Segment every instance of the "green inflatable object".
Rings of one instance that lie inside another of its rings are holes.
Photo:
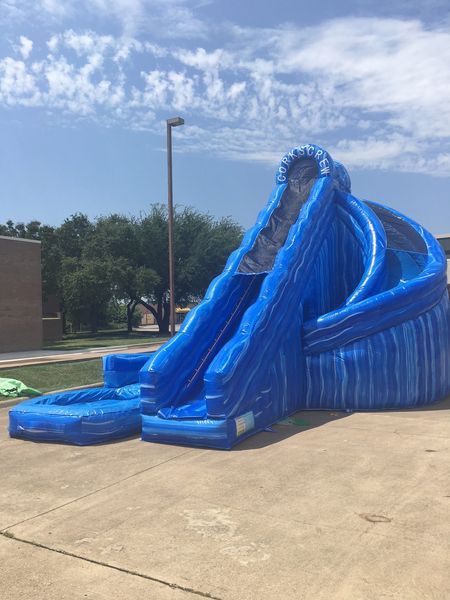
[[[22,382],[18,380],[6,378],[0,378],[0,398],[14,398],[24,396],[37,396],[41,395],[41,392],[32,388],[28,387]]]

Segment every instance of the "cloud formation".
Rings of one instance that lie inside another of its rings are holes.
[[[198,38],[206,35],[207,27],[205,23],[194,14],[193,7],[198,8],[209,3],[209,0],[194,2],[190,0],[0,0],[0,21],[20,23],[24,23],[32,19],[40,22],[45,25],[50,22],[55,26],[70,20],[74,21],[100,19],[112,26],[117,25],[120,29],[122,35],[133,36],[143,32],[156,34],[160,37],[173,38],[181,37],[186,38],[194,37]]]
[[[185,117],[187,125],[176,134],[185,151],[208,151],[230,159],[275,161],[294,143],[313,141],[326,146],[336,157],[352,167],[393,169],[450,176],[450,26],[426,27],[419,21],[381,18],[341,18],[303,29],[286,27],[269,29],[245,28],[230,25],[222,26],[220,47],[207,37],[208,26],[195,18],[189,3],[177,0],[156,3],[152,0],[113,0],[82,0],[95,10],[130,14],[131,24],[125,31],[138,31],[137,23],[149,25],[149,6],[159,4],[161,11],[151,13],[156,22],[168,8],[178,24],[178,41],[152,35],[153,42],[137,34],[103,35],[93,31],[67,29],[49,36],[45,44],[38,45],[23,35],[13,45],[9,55],[0,60],[0,105],[58,110],[67,121],[83,118],[103,124],[160,132],[162,119],[178,112]],[[64,3],[66,11],[77,11],[79,3]],[[185,39],[193,36],[198,38],[198,47],[194,49]],[[40,0],[51,9],[53,0]],[[187,11],[186,20],[179,11]]]

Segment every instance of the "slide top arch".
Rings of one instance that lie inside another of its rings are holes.
[[[317,167],[317,178],[328,177],[334,178],[342,191],[350,192],[351,188],[351,184],[349,174],[343,165],[333,160],[330,154],[325,150],[319,146],[314,144],[305,144],[295,147],[285,154],[279,164],[276,174],[276,184],[287,184],[289,177],[289,173],[293,166],[304,159],[314,160]]]

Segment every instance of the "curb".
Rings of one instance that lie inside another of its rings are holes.
[[[5,408],[9,408],[25,400],[29,399],[29,397],[17,397],[19,398],[14,398],[7,400],[0,400],[0,409]]]
[[[104,382],[98,382],[96,383],[90,384],[57,390],[53,390],[41,395],[46,395],[66,392],[85,389],[93,388],[102,386]],[[0,400],[0,409],[5,408],[9,408],[18,404],[23,401],[31,399],[33,397],[24,396],[26,397],[20,397],[14,398],[7,400]]]

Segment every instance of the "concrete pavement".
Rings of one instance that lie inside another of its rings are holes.
[[[158,349],[164,343],[164,341],[152,343],[144,343],[137,345],[128,345],[80,350],[61,351],[45,350],[0,354],[0,369],[19,367],[40,364],[45,364],[57,362],[69,362],[86,360],[98,358],[110,354],[130,354],[150,352]]]
[[[144,443],[136,438],[113,444],[81,448],[52,444],[36,444],[7,438],[7,410],[0,410],[1,485],[0,490],[0,598],[19,599],[136,598],[144,595],[152,600],[210,598],[225,600],[381,600],[443,600],[450,597],[450,399],[430,410],[381,413],[297,413],[297,424],[277,425],[272,432],[261,433],[229,452]]]

